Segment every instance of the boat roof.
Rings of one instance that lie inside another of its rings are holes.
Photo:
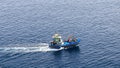
[[[55,34],[51,37],[54,38],[62,38],[59,34]]]

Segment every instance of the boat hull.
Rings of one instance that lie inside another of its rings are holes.
[[[59,45],[51,45],[48,47],[56,49],[60,49],[62,47]]]
[[[73,42],[74,41],[70,42],[65,41],[64,44],[59,45],[57,44],[50,44],[49,47],[51,48],[60,49],[62,47],[66,49],[68,48],[72,48],[77,46],[79,44],[80,40],[81,39],[77,39],[77,40]]]

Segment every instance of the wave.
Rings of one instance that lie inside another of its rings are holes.
[[[0,52],[44,52],[53,51],[57,51],[62,50],[62,48],[60,49],[53,49],[49,48],[49,44],[43,43],[41,43],[40,45],[39,43],[39,47],[37,43],[36,45],[38,46],[12,46],[4,47],[0,47]]]

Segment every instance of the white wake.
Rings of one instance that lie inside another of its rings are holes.
[[[11,47],[13,46],[5,47],[0,47],[0,52],[43,52],[54,51],[58,51],[63,49],[64,48],[58,49],[53,49],[49,48],[49,45],[47,44],[42,45],[44,44],[42,44],[38,46],[17,46]]]

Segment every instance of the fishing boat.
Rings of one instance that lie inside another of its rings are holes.
[[[69,37],[67,41],[63,41],[61,36],[58,34],[54,34],[52,38],[53,38],[53,40],[50,44],[49,47],[51,48],[58,49],[62,48],[66,49],[71,48],[78,46],[79,42],[80,44],[80,39],[77,39],[71,36]]]

